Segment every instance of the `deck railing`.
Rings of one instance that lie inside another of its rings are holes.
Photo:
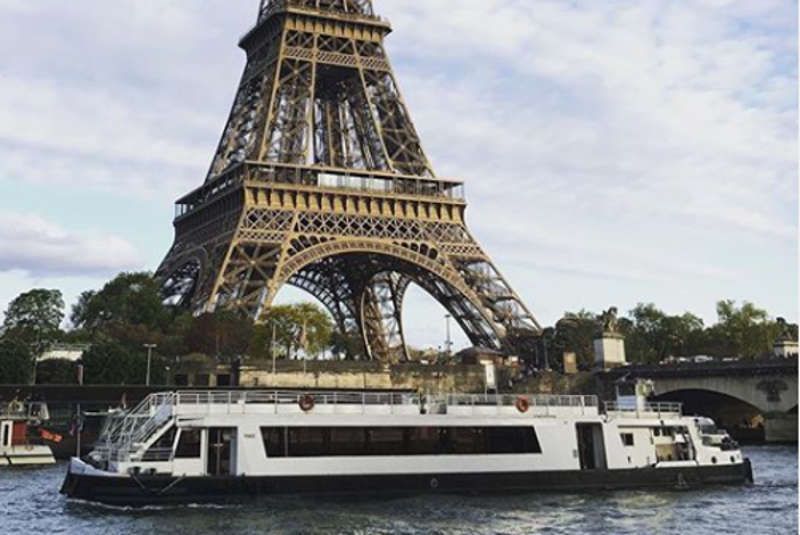
[[[42,402],[28,402],[13,401],[0,403],[0,419],[25,420],[38,420],[43,421],[49,419],[49,412],[46,404]]]
[[[617,417],[637,418],[652,417],[655,413],[659,418],[662,416],[678,416],[682,415],[682,404],[677,402],[647,402],[639,404],[620,403],[616,401],[610,401],[604,403],[606,415]]]

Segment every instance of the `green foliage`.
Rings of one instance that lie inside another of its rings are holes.
[[[18,296],[10,303],[6,311],[3,326],[3,336],[7,338],[13,338],[28,345],[33,355],[39,355],[53,342],[61,337],[60,324],[64,317],[64,302],[60,290],[35,289]]]
[[[0,384],[26,384],[30,381],[33,369],[33,355],[29,345],[20,340],[9,337],[2,337],[0,340]]]
[[[734,300],[719,301],[717,305],[718,322],[712,329],[711,337],[719,346],[714,348],[714,354],[729,356],[739,356],[753,358],[763,354],[769,352],[779,331],[777,324],[770,320],[766,311],[755,307],[752,303],[744,302],[741,307],[737,307]]]
[[[214,313],[203,314],[192,320],[185,333],[185,345],[189,352],[194,352],[216,357],[219,361],[231,361],[236,358],[246,355],[253,335],[253,325],[252,321],[237,314],[229,311],[218,311]]]
[[[96,344],[86,351],[83,356],[84,370],[84,384],[145,384],[146,380],[147,357],[145,348],[135,349],[114,341],[109,341]],[[151,384],[164,384],[166,362],[155,353],[152,360],[151,375]]]
[[[599,325],[596,314],[584,310],[575,313],[567,312],[562,319],[558,321],[555,328],[544,329],[544,341],[550,366],[559,370],[562,366],[562,357],[564,352],[575,352],[578,366],[584,369],[591,367],[594,361],[594,354],[593,341],[599,329]]]
[[[678,315],[669,315],[652,304],[639,304],[625,316],[618,320],[619,332],[625,336],[626,356],[630,363],[657,363],[672,357],[686,357],[698,355],[708,355],[717,357],[754,358],[770,354],[772,346],[781,331],[781,325],[769,318],[767,312],[747,302],[738,307],[734,301],[720,301],[717,306],[718,322],[710,327],[706,327],[700,318],[688,312]],[[575,352],[580,366],[584,368],[591,366],[594,358],[593,340],[600,330],[599,316],[583,310],[577,313],[567,313],[555,326],[544,330],[544,339],[551,365],[558,368],[563,351]],[[796,337],[797,325],[787,325],[788,330]]]
[[[631,319],[621,330],[626,337],[626,351],[629,361],[644,363],[657,363],[670,356],[685,355],[694,355],[701,348],[696,345],[700,339],[697,334],[702,332],[704,328],[703,321],[691,313],[670,316],[660,310],[653,304],[640,304],[628,313]]]
[[[275,350],[279,358],[294,358],[300,349],[308,355],[317,355],[330,346],[333,329],[333,325],[329,317],[324,310],[312,303],[299,303],[301,304],[285,305],[272,307],[268,312],[262,325],[257,326],[250,349],[251,355],[258,357],[270,356],[270,347],[274,329],[275,337]]]
[[[337,359],[346,360],[362,360],[366,358],[365,353],[365,348],[361,336],[355,333],[342,333],[335,329],[331,334],[330,339],[330,349]],[[420,350],[415,350],[409,347],[409,354],[412,360],[418,360],[422,358]],[[415,356],[414,351],[420,354]]]
[[[69,360],[61,359],[52,359],[40,362],[36,365],[36,384],[53,385],[58,385],[77,384],[77,364]]]
[[[73,309],[70,317],[74,327],[94,332],[107,328],[112,325],[141,325],[153,329],[163,329],[171,319],[171,312],[163,305],[158,284],[149,273],[122,273],[108,283],[98,292],[89,291],[82,294]]]

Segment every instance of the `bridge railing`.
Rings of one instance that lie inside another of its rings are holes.
[[[682,415],[682,403],[676,402],[665,402],[627,403],[621,403],[617,401],[609,401],[604,403],[605,411],[607,415],[616,417],[639,418],[650,418],[654,416],[660,418],[663,416],[671,416],[673,417]]]

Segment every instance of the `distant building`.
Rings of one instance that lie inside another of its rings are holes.
[[[37,358],[37,362],[41,362],[51,360],[64,360],[72,362],[76,362],[82,359],[84,352],[88,350],[90,346],[89,344],[53,344]]]

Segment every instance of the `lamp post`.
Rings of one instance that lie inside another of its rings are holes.
[[[146,386],[150,386],[151,364],[152,350],[158,346],[155,344],[146,344],[142,345],[147,349],[147,357],[146,380]]]
[[[446,325],[446,340],[445,344],[447,357],[452,354],[452,345],[453,343],[451,339],[450,322],[452,315],[448,313],[445,315]]]
[[[81,403],[79,401],[76,406],[76,418],[75,422],[76,440],[76,455],[79,459],[81,456],[81,443],[82,421]],[[77,378],[79,387],[84,385],[84,365],[82,359],[78,361],[77,368]]]

